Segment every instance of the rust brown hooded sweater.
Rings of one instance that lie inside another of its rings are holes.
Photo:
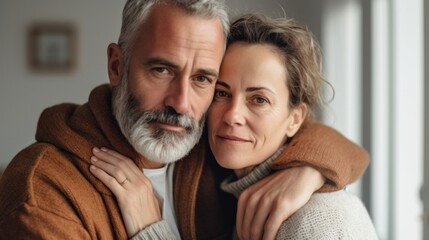
[[[94,177],[89,170],[92,147],[108,147],[134,159],[138,156],[121,133],[111,110],[111,92],[108,85],[103,85],[96,88],[91,92],[88,103],[83,105],[63,104],[46,109],[40,117],[36,135],[37,142],[22,150],[10,163],[0,181],[0,239],[128,239],[116,200],[110,190]],[[176,163],[174,171],[174,201],[179,230],[183,239],[229,239],[234,225],[236,199],[219,189],[220,182],[232,172],[219,167],[214,161],[203,135],[203,140],[194,148],[188,156]],[[314,122],[308,122],[300,131],[280,157],[272,165],[276,169],[307,165],[317,168],[333,184],[326,184],[320,191],[329,191],[338,189],[355,180],[362,174],[368,162],[368,156],[365,151],[345,138],[335,130]]]

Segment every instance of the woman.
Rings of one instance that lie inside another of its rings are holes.
[[[216,84],[215,96],[208,115],[208,136],[210,147],[217,162],[224,168],[233,169],[235,174],[222,183],[221,188],[237,197],[248,187],[271,174],[270,163],[278,157],[288,146],[289,139],[295,135],[314,107],[321,103],[321,86],[324,81],[321,75],[319,49],[311,34],[304,28],[291,20],[279,19],[273,20],[261,15],[251,14],[242,17],[232,24],[227,49],[221,68],[219,79]],[[347,193],[341,191],[334,193],[325,193],[315,194],[307,204],[281,225],[275,238],[282,239],[350,239],[376,239],[375,231],[364,207],[358,199]],[[120,186],[126,182],[111,184],[104,182],[113,192],[117,197],[129,235],[139,237],[142,221],[147,226],[162,219],[155,194],[151,191],[138,195],[123,191]],[[121,159],[126,161],[137,175],[142,173],[133,164],[131,160],[113,151],[105,149],[95,150],[94,165],[110,174],[111,169],[105,167],[104,162],[112,163],[112,159]],[[248,239],[254,237],[247,235],[250,231],[242,231],[242,227],[250,224],[237,220],[237,238]],[[146,209],[140,209],[141,205],[130,206],[129,198],[145,198]],[[93,171],[94,175],[103,181],[99,171]],[[146,178],[141,177],[142,184],[150,185]],[[152,205],[147,213],[147,204]],[[244,216],[239,211],[237,216]]]
[[[237,197],[247,188],[270,174],[270,164],[287,146],[288,139],[294,136],[313,108],[321,103],[321,86],[324,81],[320,71],[319,50],[315,41],[307,30],[292,20],[279,19],[273,20],[260,15],[248,15],[239,19],[232,25],[227,50],[222,65],[221,75],[218,81],[214,99],[208,114],[208,131],[210,147],[216,160],[222,167],[234,170],[235,174],[222,183],[221,188]],[[341,191],[334,193],[325,193],[315,194],[307,204],[282,224],[276,238],[285,239],[377,239],[375,231],[365,209],[357,198]],[[238,236],[247,240],[251,236]]]

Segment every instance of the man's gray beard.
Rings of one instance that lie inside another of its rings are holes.
[[[127,85],[127,72],[122,77],[120,85],[113,90],[113,98],[112,103],[113,111],[122,132],[134,149],[148,160],[165,164],[177,161],[186,156],[190,151],[198,142],[202,134],[205,120],[205,116],[203,116],[200,122],[193,119],[188,115],[177,114],[172,108],[167,108],[166,110],[140,111],[139,107],[140,105],[138,101],[129,91]],[[177,125],[185,127],[185,133],[179,133],[160,128],[150,127],[150,123],[158,123],[156,122]]]

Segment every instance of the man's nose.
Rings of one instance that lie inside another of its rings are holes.
[[[181,80],[174,81],[170,87],[171,88],[165,102],[165,105],[172,108],[179,114],[187,114],[189,111],[190,106],[190,102],[189,101],[191,100],[189,96],[190,92],[190,81],[185,79],[179,79]]]

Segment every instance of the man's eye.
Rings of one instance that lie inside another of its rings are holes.
[[[211,83],[212,82],[211,79],[205,76],[197,76],[196,79],[196,81],[204,83],[205,82]]]
[[[164,67],[155,67],[157,68],[153,68],[152,70],[160,74],[166,74],[168,73],[168,69]]]

